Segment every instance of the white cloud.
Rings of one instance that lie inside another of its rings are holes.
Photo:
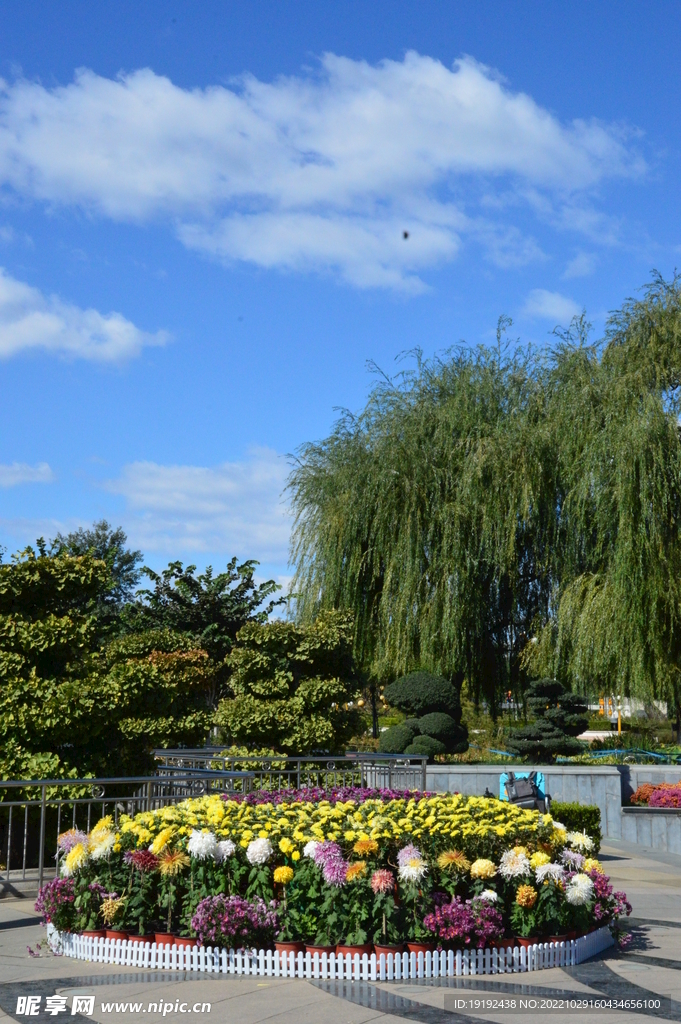
[[[102,314],[94,309],[83,309],[64,302],[56,296],[46,297],[37,289],[13,278],[0,267],[0,358],[6,358],[30,349],[40,349],[98,361],[114,361],[136,355],[144,345],[164,344],[168,337],[164,331],[151,335],[142,331],[119,313]]]
[[[213,467],[174,465],[166,466],[151,462],[136,462],[125,467],[117,480],[109,481],[107,490],[125,497],[128,509],[124,524],[133,544],[142,546],[145,551],[176,552],[179,546],[187,550],[217,552],[285,564],[287,560],[290,518],[281,497],[288,471],[286,461],[270,449],[254,448],[245,461],[228,463]]]
[[[49,465],[43,462],[32,466],[25,463],[0,464],[0,487],[7,488],[26,483],[50,483],[56,478]]]
[[[527,299],[523,311],[526,316],[549,319],[557,323],[566,324],[576,315],[580,315],[581,309],[572,299],[556,292],[552,292],[542,289],[533,289]]]
[[[596,254],[583,252],[576,255],[573,259],[569,261],[561,277],[566,280],[581,277],[588,276],[595,271],[597,264]]]
[[[513,194],[531,208],[543,205],[558,224],[562,207],[585,211],[583,223],[589,222],[589,192],[605,179],[642,174],[646,166],[618,129],[593,121],[577,120],[565,125],[527,95],[512,91],[496,74],[468,57],[456,62],[451,70],[438,61],[410,51],[401,62],[387,60],[375,65],[326,54],[317,74],[262,82],[248,75],[230,87],[185,90],[146,68],[111,80],[84,69],[71,84],[49,89],[35,82],[0,83],[0,182],[24,196],[53,203],[74,204],[112,218],[142,220],[153,217],[169,219],[185,243],[227,260],[244,260],[263,267],[332,270],[356,285],[421,289],[418,272],[435,263],[455,257],[464,236],[493,237],[499,226],[482,222],[469,208],[478,203],[472,181]]]

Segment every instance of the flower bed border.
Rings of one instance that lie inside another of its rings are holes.
[[[504,949],[472,949],[434,953],[402,954],[350,956],[302,953],[281,954],[271,950],[236,951],[209,947],[184,947],[117,940],[59,932],[48,924],[48,940],[53,951],[75,959],[147,969],[184,970],[232,975],[246,975],[333,980],[390,981],[527,972],[579,964],[614,945],[610,928],[605,926],[577,939],[559,943],[542,943],[528,947],[509,946]]]

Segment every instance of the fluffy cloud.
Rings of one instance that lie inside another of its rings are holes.
[[[93,309],[85,310],[67,303],[54,296],[46,297],[37,289],[15,279],[0,268],[0,357],[9,357],[25,350],[40,349],[98,361],[116,361],[137,354],[144,345],[162,344],[168,339],[164,331],[148,335],[118,313],[103,314]]]
[[[542,289],[534,289],[529,295],[523,311],[528,317],[550,319],[556,323],[567,324],[573,317],[581,312],[580,307],[570,298],[556,292],[552,292]]]
[[[491,71],[468,57],[449,67],[411,51],[401,62],[386,60],[377,65],[326,54],[315,76],[281,78],[267,84],[247,75],[230,88],[183,89],[146,68],[112,80],[82,70],[68,86],[50,88],[23,79],[0,89],[0,182],[24,196],[53,203],[76,204],[112,218],[141,220],[153,217],[169,219],[186,244],[228,260],[242,260],[266,267],[333,270],[355,285],[420,289],[419,271],[456,254],[464,237],[499,238],[499,227],[489,220],[490,196],[496,188],[559,222],[559,208],[589,209],[588,195],[603,179],[641,174],[645,166],[617,129],[589,120],[564,124],[526,95],[512,91]],[[533,246],[520,238],[518,259],[525,259]],[[475,206],[488,210],[483,219]]]
[[[39,463],[33,466],[27,464],[14,462],[15,463],[0,465],[0,487],[7,488],[26,483],[50,483],[55,479],[53,471],[47,463]]]
[[[577,254],[573,259],[569,261],[561,277],[566,280],[590,275],[595,271],[597,264],[597,259],[594,253],[581,253]]]
[[[217,552],[284,564],[287,560],[290,519],[281,497],[288,471],[286,461],[270,449],[256,448],[244,462],[225,463],[213,468],[182,465],[166,466],[151,462],[138,462],[125,466],[119,478],[108,483],[109,491],[124,496],[128,509],[125,525],[132,542],[147,551],[176,552],[179,546],[187,550]]]

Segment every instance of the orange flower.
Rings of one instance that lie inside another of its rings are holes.
[[[360,839],[353,845],[353,851],[360,856],[364,856],[376,854],[378,851],[378,844],[375,840],[367,839],[364,840]]]
[[[524,909],[531,909],[536,903],[538,894],[532,885],[523,884],[518,889],[516,895],[516,903]]]
[[[346,872],[346,881],[351,882],[365,874],[367,866],[364,861],[358,861],[348,865]]]
[[[186,867],[190,866],[190,858],[182,851],[178,850],[172,851],[166,848],[161,854],[159,858],[159,870],[161,874],[172,877],[180,873]]]

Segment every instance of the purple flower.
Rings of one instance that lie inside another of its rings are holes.
[[[239,896],[229,896],[219,895],[206,898],[199,903],[191,921],[191,927],[197,935],[201,945],[245,947],[255,945],[270,938],[277,927],[276,903],[272,902],[269,906],[260,898],[249,901]]]
[[[415,845],[409,844],[401,849],[398,853],[397,857],[398,865],[401,867],[408,865],[411,860],[423,860],[423,854]]]
[[[335,842],[323,842],[318,845],[314,852],[315,863],[322,868],[324,880],[329,884],[340,888],[345,885],[346,880],[347,864],[343,857],[341,849]]]
[[[475,922],[470,901],[465,903],[457,896],[450,903],[441,905],[424,917],[424,926],[439,938],[445,940],[462,942],[466,945],[470,944]]]
[[[42,915],[43,924],[50,923],[63,907],[75,901],[74,881],[70,878],[55,878],[40,889],[35,905],[35,910]]]
[[[582,867],[585,859],[584,856],[576,851],[564,849],[561,855],[561,861],[570,868],[578,870]]]
[[[317,786],[298,789],[260,790],[244,795],[236,793],[223,794],[223,799],[254,805],[269,803],[276,805],[283,803],[309,802],[316,803],[327,801],[331,804],[352,801],[359,803],[369,800],[415,800],[428,799],[435,794],[416,791],[368,788],[358,787],[335,787],[328,790]]]

